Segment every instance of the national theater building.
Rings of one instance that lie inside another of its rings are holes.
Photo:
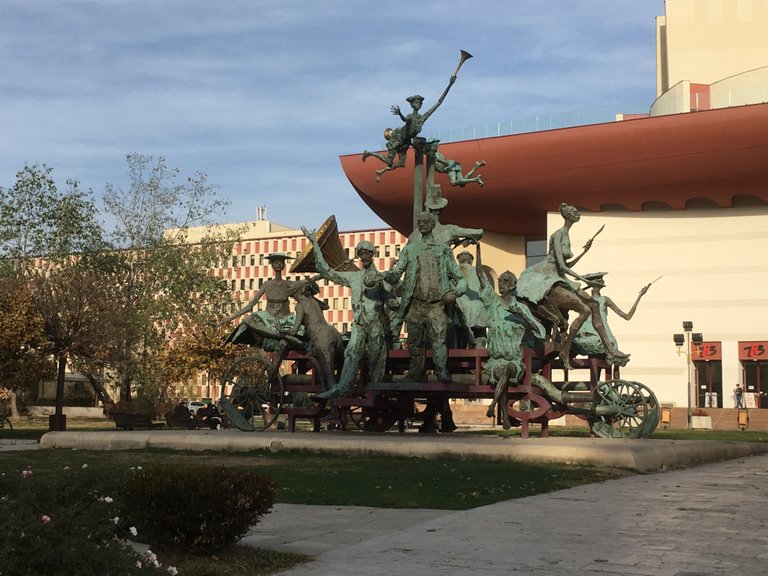
[[[545,255],[548,236],[563,224],[557,208],[562,201],[582,209],[582,218],[570,231],[575,254],[604,225],[588,254],[575,267],[579,273],[606,271],[604,294],[627,312],[642,287],[655,280],[629,323],[609,311],[608,321],[621,349],[632,356],[621,377],[650,385],[661,403],[685,408],[690,394],[692,406],[733,408],[732,390],[738,382],[746,388],[749,407],[768,408],[768,0],[666,0],[665,15],[657,18],[657,98],[645,115],[616,114],[615,121],[518,133],[511,123],[497,135],[440,143],[439,150],[446,158],[459,161],[466,170],[482,159],[488,164],[479,170],[486,186],[451,187],[442,173],[435,177],[449,203],[439,218],[442,222],[485,229],[481,254],[493,277],[508,269],[517,274]],[[385,173],[377,184],[374,170],[382,166],[375,158],[363,163],[360,151],[341,157],[341,166],[354,189],[390,229],[341,231],[339,238],[348,258],[354,258],[354,245],[368,239],[379,249],[375,264],[380,271],[389,269],[412,232],[413,196],[413,156],[405,168]],[[282,251],[295,258],[307,243],[300,231],[269,222],[263,213],[237,245],[231,259],[215,271],[245,303],[272,274],[264,255]],[[350,330],[352,319],[348,289],[322,280],[320,297],[330,305],[325,318],[341,332]],[[682,346],[676,346],[675,335],[682,335]],[[289,280],[307,276],[288,273]]]

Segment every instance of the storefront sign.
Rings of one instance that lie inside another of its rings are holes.
[[[692,344],[691,360],[695,361],[718,361],[722,359],[721,342],[717,341],[709,341],[697,346]]]
[[[750,360],[754,361],[759,360],[768,360],[768,341],[742,341],[738,343],[739,351],[739,360]]]

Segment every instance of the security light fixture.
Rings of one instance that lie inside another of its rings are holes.
[[[687,332],[691,332],[693,328],[693,322],[691,321],[683,321],[682,323],[684,331]]]
[[[677,333],[673,335],[673,339],[676,346],[680,347],[684,345],[685,341],[685,335],[681,333]]]
[[[692,333],[691,337],[693,345],[698,346],[702,345],[703,339],[702,333]]]

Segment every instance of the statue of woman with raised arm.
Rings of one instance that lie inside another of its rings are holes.
[[[274,277],[266,281],[247,305],[224,320],[224,323],[230,322],[248,312],[252,312],[228,337],[227,342],[253,345],[268,351],[276,351],[281,339],[287,340],[295,345],[301,345],[301,340],[288,334],[294,326],[295,318],[290,309],[289,302],[289,297],[299,286],[299,282],[282,279],[287,257],[285,253],[274,253],[267,256],[274,273]],[[264,294],[267,300],[265,311],[252,311]]]
[[[551,235],[546,259],[524,270],[520,276],[517,286],[517,297],[527,300],[534,306],[535,314],[553,324],[553,328],[566,333],[565,339],[561,344],[559,354],[565,368],[570,368],[570,354],[573,341],[583,323],[591,316],[593,325],[606,349],[606,357],[609,362],[614,360],[625,362],[629,356],[618,350],[616,343],[611,341],[606,332],[600,313],[598,303],[576,282],[571,281],[569,277],[585,282],[590,287],[592,283],[588,279],[574,271],[572,267],[582,258],[591,247],[593,238],[589,239],[578,256],[574,257],[571,246],[569,233],[572,226],[580,220],[580,213],[576,207],[561,203],[559,210],[564,220],[563,226]],[[577,317],[569,326],[560,310],[568,310],[578,313]]]

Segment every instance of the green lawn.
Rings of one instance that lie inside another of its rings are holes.
[[[166,464],[182,467],[201,464],[242,469],[269,476],[278,484],[277,501],[302,504],[367,506],[393,508],[467,509],[499,501],[596,482],[623,475],[630,472],[583,466],[530,464],[478,459],[425,459],[377,455],[370,456],[298,452],[289,451],[277,453],[262,451],[243,453],[188,453],[172,451],[128,451],[106,452],[74,450],[39,450],[0,453],[0,462],[3,470],[20,470],[26,467],[48,474],[69,467],[87,467],[116,486],[112,489],[117,490],[132,468]]]

